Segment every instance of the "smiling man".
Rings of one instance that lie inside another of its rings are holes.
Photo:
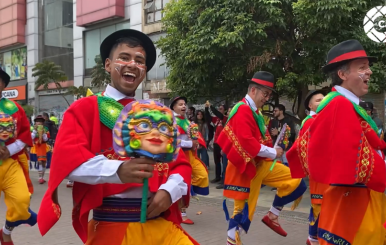
[[[110,35],[102,42],[100,50],[102,59],[106,70],[111,76],[111,83],[103,93],[76,101],[66,112],[58,135],[52,160],[48,189],[42,201],[38,218],[39,228],[43,236],[58,220],[61,212],[57,197],[57,187],[66,178],[75,181],[73,189],[74,206],[72,215],[74,229],[85,243],[91,245],[127,245],[131,244],[168,245],[186,245],[197,244],[180,228],[181,218],[177,201],[184,197],[186,204],[189,200],[188,192],[190,188],[192,169],[182,150],[175,161],[161,167],[152,160],[147,158],[121,158],[114,152],[113,145],[112,129],[123,107],[134,100],[135,91],[145,77],[147,71],[153,67],[156,59],[156,50],[154,44],[147,35],[135,30],[121,30]],[[140,210],[142,194],[142,185],[144,178],[149,178],[149,197],[146,223],[140,223]],[[157,179],[159,175],[167,176],[167,181],[163,183]],[[88,224],[88,215],[93,209],[93,218]]]
[[[268,214],[264,216],[262,222],[278,234],[284,236],[288,235],[282,228],[279,223],[278,218],[283,207],[287,204],[300,199],[306,189],[306,185],[302,179],[293,179],[288,167],[279,162],[275,164],[272,160],[279,158],[283,155],[283,149],[279,147],[273,148],[272,141],[268,133],[264,124],[264,119],[259,110],[269,99],[272,95],[275,80],[272,74],[264,71],[256,72],[249,82],[248,92],[244,99],[234,106],[230,113],[228,121],[221,133],[217,141],[229,160],[228,162],[224,184],[224,196],[235,200],[233,214],[229,222],[227,242],[228,245],[239,244],[241,230],[248,232],[250,224],[253,218],[260,190],[262,185],[266,185],[277,188],[277,192],[272,206]],[[224,208],[227,217],[229,219],[228,210]]]
[[[323,71],[328,74],[334,87],[319,105],[316,113],[318,113],[308,132],[308,150],[305,146],[299,156],[306,156],[308,163],[310,176],[314,181],[331,185],[323,194],[323,202],[319,219],[318,239],[321,245],[334,244],[342,244],[361,245],[365,244],[378,245],[383,245],[385,241],[385,230],[382,226],[386,219],[386,199],[384,194],[386,183],[386,171],[384,157],[381,151],[386,146],[384,142],[380,140],[377,134],[377,126],[364,109],[359,106],[360,97],[368,93],[369,82],[372,72],[369,64],[377,59],[369,57],[360,43],[356,40],[347,40],[333,47],[327,55],[327,65],[323,67]]]

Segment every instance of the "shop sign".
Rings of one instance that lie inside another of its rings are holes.
[[[2,97],[5,98],[16,101],[22,100],[26,100],[26,85],[21,85],[23,86],[17,86],[5,88],[2,93]]]

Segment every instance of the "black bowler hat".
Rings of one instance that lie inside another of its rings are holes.
[[[44,117],[41,115],[39,115],[35,117],[34,122],[35,122],[39,121],[44,123],[45,121]]]
[[[304,102],[304,105],[307,110],[310,111],[309,103],[312,97],[317,94],[323,94],[321,95],[325,96],[325,92],[324,92],[321,90],[311,90],[307,95]]]
[[[360,42],[356,40],[349,40],[342,42],[330,49],[327,56],[327,63],[322,69],[323,72],[327,73],[344,64],[355,59],[366,58],[371,62],[369,63],[376,62],[377,58],[375,57],[367,56],[366,52]]]
[[[256,72],[251,80],[248,80],[249,82],[253,84],[257,84],[271,90],[275,92],[274,88],[275,80],[273,74],[263,71],[258,71],[260,72]]]
[[[174,98],[173,98],[170,105],[170,109],[174,110],[173,109],[173,107],[178,100],[184,100],[187,105],[187,101],[188,102],[186,97],[182,96],[178,96]]]
[[[132,37],[137,39],[141,42],[146,53],[146,61],[147,71],[150,71],[154,65],[156,60],[156,49],[152,40],[145,34],[139,31],[131,29],[125,29],[114,32],[110,35],[104,39],[100,46],[100,52],[103,64],[105,66],[105,61],[109,56],[112,48],[116,43],[117,40],[121,38],[128,38]]]
[[[0,66],[0,77],[5,84],[5,87],[7,87],[10,81],[10,77]]]
[[[360,106],[366,110],[370,110],[373,111],[373,104],[374,103],[370,102],[361,101],[359,104]]]

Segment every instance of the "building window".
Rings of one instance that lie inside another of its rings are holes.
[[[165,65],[166,61],[164,56],[160,55],[161,53],[160,49],[156,47],[157,57],[155,64],[151,70],[147,72],[147,80],[161,80],[166,78],[169,74],[169,68]],[[150,39],[154,42],[158,41],[161,37],[167,35],[164,33],[160,34],[149,35]]]
[[[43,41],[42,53],[40,57],[40,61],[45,60],[51,61],[60,66],[67,76],[68,80],[73,80],[74,76],[74,67],[73,44],[73,0],[40,0],[43,16],[45,18],[39,18],[39,20],[43,29],[42,35]]]
[[[91,69],[96,65],[95,60],[96,56],[100,54],[100,45],[103,40],[109,35],[115,32],[116,31],[124,29],[129,29],[130,27],[130,22],[123,22],[117,24],[108,26],[106,27],[100,28],[85,32],[85,66],[86,72],[87,74],[87,69]]]
[[[160,21],[162,19],[163,15],[162,11],[166,5],[169,1],[170,0],[146,0],[146,3],[144,9],[145,9],[146,23],[149,24]]]
[[[22,47],[24,48],[15,49],[11,51],[0,53],[0,68],[7,73],[10,77],[11,81],[16,80],[28,79],[27,78],[27,51],[26,47]]]
[[[63,4],[62,22],[62,25],[65,26],[70,27],[68,28],[73,28],[73,3],[71,2],[62,2]]]

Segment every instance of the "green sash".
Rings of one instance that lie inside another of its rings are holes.
[[[351,101],[350,101],[358,115],[362,117],[371,127],[377,134],[378,136],[378,128],[372,118],[367,113],[363,108],[356,104]],[[317,109],[316,113],[318,113],[326,107],[334,98],[338,96],[342,96],[345,97],[343,95],[336,91],[332,91],[334,92],[330,92],[321,102]]]
[[[260,112],[258,115],[248,104],[248,106],[251,110],[255,121],[260,131],[263,138],[264,139],[265,139],[265,135],[266,129],[264,119]],[[243,102],[241,101],[235,105],[232,109],[226,123],[228,123],[231,118],[235,115],[241,105],[247,105]]]
[[[311,119],[313,117],[309,115],[302,121],[300,128],[301,130],[307,120]]]

